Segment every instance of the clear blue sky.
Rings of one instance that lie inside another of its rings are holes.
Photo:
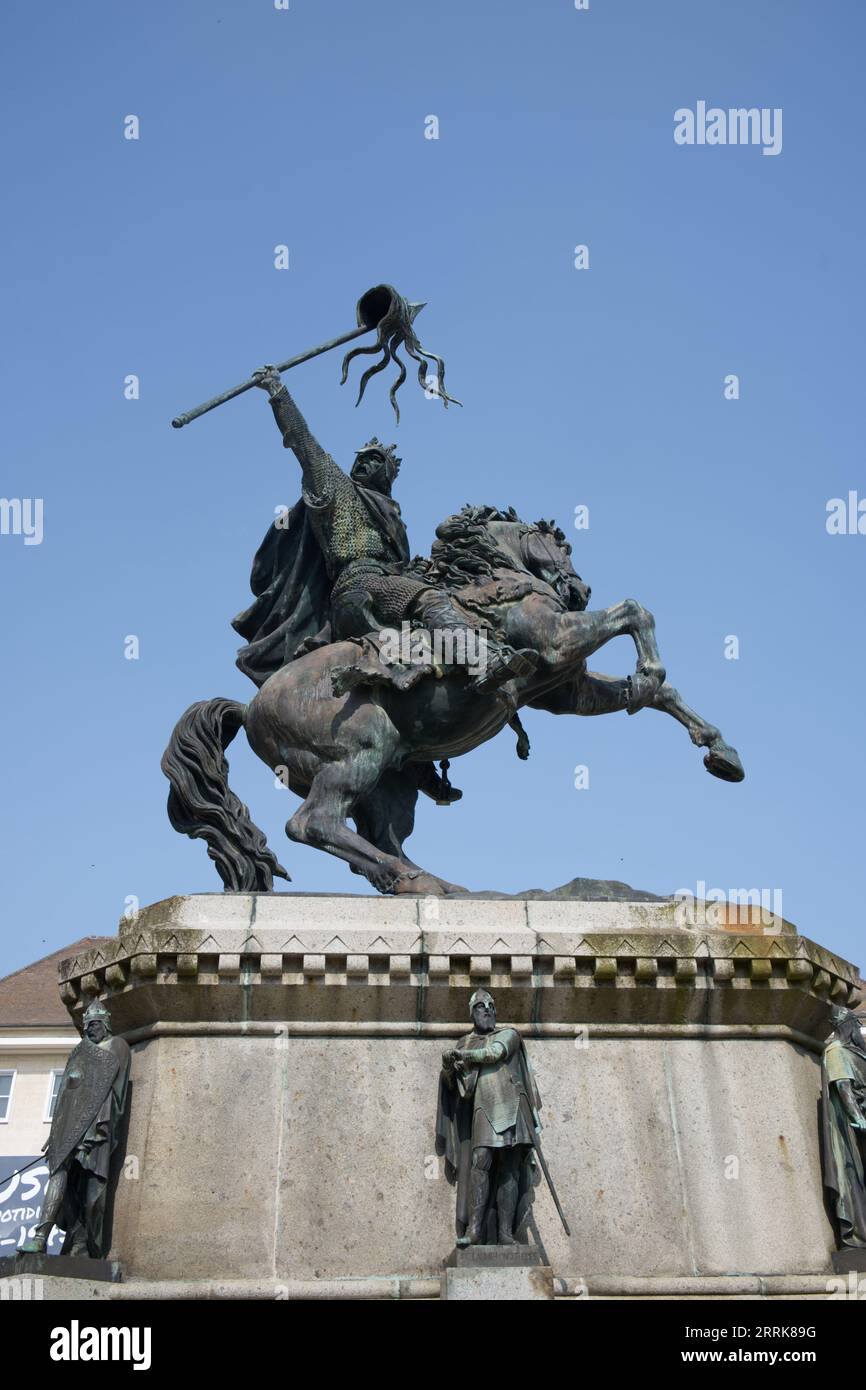
[[[633,595],[654,611],[670,679],[739,748],[749,775],[741,787],[710,779],[680,726],[656,713],[577,721],[528,712],[532,760],[518,763],[509,732],[451,769],[466,798],[454,809],[422,804],[411,856],[439,874],[477,889],[552,887],[576,875],[618,878],[661,893],[693,885],[781,889],[785,914],[819,942],[862,962],[864,537],[826,534],[826,501],[866,487],[862,426],[864,6],[858,2],[593,0],[584,14],[568,0],[441,0],[428,6],[388,0],[295,0],[281,13],[267,0],[52,3],[9,10],[4,17],[6,386],[2,495],[45,499],[43,544],[0,535],[4,603],[2,973],[88,933],[113,933],[128,894],[147,901],[220,887],[205,850],[169,829],[159,759],[175,719],[194,699],[254,693],[235,666],[231,617],[247,605],[250,559],[276,507],[298,495],[297,464],[280,446],[264,396],[256,392],[175,433],[170,417],[273,361],[352,327],[355,298],[380,279],[427,303],[420,336],[447,359],[449,385],[466,407],[444,411],[407,382],[396,433],[380,376],[357,412],[334,355],[296,370],[290,383],[320,440],[343,462],[373,433],[401,443],[399,494],[415,551],[428,550],[437,521],[471,499],[569,523],[577,503],[590,506],[590,530],[574,534],[576,564],[599,607]],[[338,860],[286,843],[282,826],[296,803],[238,738],[230,753],[232,781],[302,891],[356,891],[364,885]],[[674,111],[697,103],[783,108],[783,151],[674,144]],[[630,670],[631,644],[615,642],[598,667]],[[724,400],[723,377],[740,375],[740,400]],[[575,244],[590,246],[590,270],[573,269]],[[272,268],[276,244],[290,246],[290,270]],[[575,764],[590,767],[590,790],[573,789]],[[123,399],[126,374],[140,376],[140,400]],[[122,138],[128,114],[140,117],[140,140]],[[740,638],[740,660],[724,659],[726,635]],[[424,139],[426,116],[439,117],[439,141]],[[128,634],[140,639],[140,660],[123,657]]]

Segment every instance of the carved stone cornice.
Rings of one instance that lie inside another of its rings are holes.
[[[263,1022],[374,1020],[418,1025],[465,1019],[467,992],[484,984],[496,992],[499,1017],[517,1024],[781,1025],[818,1040],[825,1037],[830,1004],[856,1002],[858,974],[853,965],[803,935],[679,929],[671,924],[669,905],[498,900],[404,900],[334,896],[210,894],[164,900],[123,923],[116,941],[61,962],[60,992],[74,1020],[96,995],[110,1001],[118,1032],[158,1023],[197,1020]]]

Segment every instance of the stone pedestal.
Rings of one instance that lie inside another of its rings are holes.
[[[554,1299],[553,1272],[538,1248],[519,1244],[514,1246],[482,1245],[456,1248],[446,1260],[441,1289],[441,1298],[446,1300],[521,1301]]]
[[[541,1250],[535,1246],[516,1243],[512,1245],[486,1244],[455,1247],[443,1263],[446,1268],[469,1268],[476,1267],[497,1268],[530,1267],[544,1266],[546,1262]]]
[[[566,1238],[545,1187],[537,1188],[530,1233],[563,1294],[673,1286],[770,1289],[800,1278],[818,1291],[834,1245],[822,1198],[818,1141],[819,1057],[832,1004],[855,996],[856,969],[815,943],[795,933],[683,929],[672,904],[600,902],[217,894],[165,900],[122,925],[116,944],[63,963],[62,995],[75,1018],[96,994],[109,1000],[115,1025],[133,1047],[129,1134],[115,1205],[113,1252],[123,1259],[127,1285],[158,1280],[166,1288],[276,1289],[276,1296],[435,1297],[444,1255],[454,1240],[454,1195],[434,1150],[433,1129],[440,1051],[466,1031],[470,991],[483,984],[495,994],[500,1022],[518,1026],[527,1041],[543,1100],[543,1147],[574,1235]]]
[[[832,1257],[832,1268],[836,1273],[861,1272],[866,1273],[866,1248],[857,1248],[850,1247],[834,1251]]]
[[[28,1276],[45,1276],[67,1280],[77,1279],[100,1282],[118,1282],[123,1278],[120,1262],[116,1260],[100,1260],[80,1256],[19,1253],[12,1256],[0,1258],[0,1280]]]
[[[554,1289],[552,1272],[549,1266],[471,1266],[464,1268],[447,1269],[443,1277],[441,1298],[447,1300],[516,1301],[545,1300],[554,1301]]]

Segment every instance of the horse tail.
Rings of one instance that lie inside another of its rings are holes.
[[[236,701],[220,698],[194,703],[178,720],[160,764],[171,785],[168,800],[168,817],[174,829],[192,838],[202,838],[222,880],[225,891],[272,891],[274,875],[287,879],[291,878],[269,849],[263,832],[252,822],[248,809],[228,787],[228,763],[223,753],[244,723],[245,707]]]

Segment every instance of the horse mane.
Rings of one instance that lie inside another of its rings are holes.
[[[448,587],[458,587],[474,580],[491,577],[495,568],[513,564],[513,560],[503,553],[489,529],[489,522],[504,522],[518,525],[528,534],[534,532],[550,536],[568,555],[572,551],[564,532],[553,521],[541,520],[534,523],[526,523],[511,506],[505,511],[489,505],[466,504],[460,511],[446,518],[436,529],[437,539],[431,548],[430,564],[439,582]]]

